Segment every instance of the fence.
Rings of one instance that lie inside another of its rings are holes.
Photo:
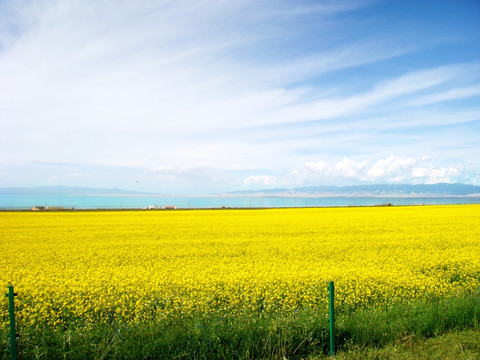
[[[374,343],[379,343],[388,335],[388,331],[395,335],[407,333],[429,337],[451,328],[468,326],[479,330],[480,310],[480,294],[477,289],[474,294],[469,295],[464,300],[453,298],[450,301],[447,297],[443,303],[440,299],[433,299],[427,308],[423,302],[416,305],[404,304],[398,310],[385,308],[385,313],[382,308],[374,309],[373,317],[364,316],[362,311],[346,319],[356,326],[353,328],[359,336],[351,337],[352,341],[363,346]],[[314,322],[322,318],[321,322],[325,321],[325,335],[320,343],[314,345],[324,344],[324,351],[330,350],[330,355],[334,355],[336,346],[341,348],[346,336],[352,328],[345,325],[346,321],[345,315],[341,311],[341,302],[336,308],[339,319],[339,325],[335,329],[335,291],[334,282],[328,282],[329,297],[329,333],[326,314],[322,312]],[[9,305],[10,331],[9,345],[1,351],[6,355],[5,351],[9,348],[11,355],[11,359],[16,359],[18,350],[20,358],[24,349],[21,342],[17,344],[19,338],[16,332],[15,305],[14,299],[17,295],[14,291],[14,287],[10,285],[6,295]],[[159,335],[162,340],[170,345],[170,339],[163,331]],[[419,324],[419,315],[423,316],[424,324]],[[21,315],[20,318],[20,335],[22,333]],[[378,321],[385,321],[385,327]],[[336,339],[340,340],[338,344],[334,343]],[[399,325],[394,322],[401,320]],[[337,298],[341,300],[341,296]],[[303,343],[304,339],[299,346]]]
[[[10,332],[10,344],[11,360],[17,360],[17,342],[18,334],[16,333],[15,314],[15,309],[14,298],[18,294],[14,292],[14,288],[11,284],[8,288],[8,292],[4,296],[9,298],[9,310]],[[329,295],[329,321],[330,327],[329,331],[330,337],[330,355],[334,355],[335,351],[335,332],[334,325],[335,321],[334,306],[334,282],[330,281],[328,285]]]
[[[17,358],[17,354],[16,337],[17,339],[15,320],[15,315],[14,298],[18,294],[14,292],[14,288],[11,284],[8,288],[9,291],[6,295],[5,293],[5,297],[8,297],[9,301],[9,309],[10,331],[10,340],[11,358],[12,360],[16,360]]]

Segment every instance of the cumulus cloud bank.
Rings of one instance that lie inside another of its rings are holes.
[[[442,167],[435,164],[430,157],[418,157],[420,158],[397,156],[390,156],[373,161],[346,158],[335,163],[317,162],[310,162],[298,169],[276,176],[252,175],[244,179],[242,187],[252,189],[283,187],[296,187],[318,185],[343,185],[384,183],[385,184],[424,184],[470,182],[468,176],[473,169],[468,169],[462,164],[455,166]]]

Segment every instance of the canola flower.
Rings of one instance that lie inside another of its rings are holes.
[[[337,311],[388,305],[420,299],[442,298],[463,293],[477,292],[480,286],[480,205],[459,206],[331,208],[232,210],[59,212],[0,212],[0,284],[4,290],[11,283],[19,294],[16,300],[20,322],[25,326],[41,328],[65,329],[71,326],[92,326],[99,323],[135,323],[181,317],[201,316],[216,313],[228,316],[257,316],[261,314],[291,314],[300,309],[311,308],[327,313],[328,309],[327,281],[335,280]],[[7,320],[7,304],[4,300],[0,306],[4,326]]]

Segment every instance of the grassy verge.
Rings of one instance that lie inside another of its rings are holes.
[[[480,330],[470,329],[468,330],[456,331],[450,332],[427,339],[423,338],[418,338],[413,335],[408,336],[384,347],[378,348],[351,349],[340,353],[329,359],[342,360],[354,360],[358,359],[367,360],[374,360],[378,359],[389,360],[475,360],[480,359]],[[309,360],[319,360],[326,359],[326,356],[312,358]]]
[[[313,356],[324,357],[328,350],[328,318],[312,310],[305,310],[289,316],[276,316],[265,314],[251,314],[240,317],[229,317],[224,314],[185,319],[177,319],[130,325],[112,323],[108,326],[76,327],[64,329],[42,327],[30,328],[20,325],[19,354],[21,359],[200,359],[305,359]],[[393,352],[403,351],[401,345],[453,331],[470,329],[472,337],[479,332],[480,307],[478,294],[463,297],[412,303],[338,314],[336,325],[336,342],[338,350],[353,354],[351,358],[368,358],[383,358],[381,354],[393,346]],[[2,330],[0,358],[8,358],[9,354],[7,328]]]

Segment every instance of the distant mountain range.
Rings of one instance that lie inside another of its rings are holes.
[[[231,194],[244,195],[251,195],[260,194],[274,196],[286,196],[305,195],[307,194],[321,196],[471,196],[476,195],[480,196],[480,186],[461,184],[437,183],[439,184],[423,184],[419,185],[399,184],[358,185],[352,186],[314,186],[294,188],[293,189],[285,188],[261,190],[249,191],[240,191],[234,192]]]
[[[431,197],[438,196],[480,196],[480,186],[476,186],[463,184],[456,184],[441,183],[437,184],[424,184],[420,185],[398,184],[361,185],[349,186],[314,186],[294,188],[284,188],[257,190],[236,191],[216,195],[249,196],[316,196],[318,197],[325,196],[427,196]],[[44,186],[42,187],[20,187],[0,188],[0,194],[49,195],[165,195],[156,193],[146,192],[131,191],[119,189],[58,186]],[[214,193],[209,196],[215,196]]]

